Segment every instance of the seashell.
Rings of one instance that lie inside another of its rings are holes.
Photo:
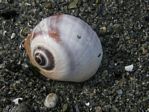
[[[70,15],[64,14],[58,14],[60,15],[56,15],[48,17],[42,20],[33,30],[27,37],[24,41],[23,45],[25,49],[25,51],[32,65],[39,69],[39,72],[45,76],[49,78],[54,80],[67,81],[79,82],[84,81],[88,79],[95,74],[99,67],[100,66],[103,54],[101,43],[97,35],[92,29],[89,25],[82,20],[76,17]]]

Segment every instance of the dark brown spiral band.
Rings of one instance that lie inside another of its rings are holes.
[[[52,70],[55,66],[54,58],[51,52],[44,48],[40,46],[38,47],[33,51],[33,55],[36,62],[39,66],[42,66],[40,67],[46,70]]]

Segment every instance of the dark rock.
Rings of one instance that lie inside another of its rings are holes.
[[[23,103],[19,104],[19,105],[14,107],[11,111],[12,112],[35,112],[33,108],[32,109],[31,105],[24,103]]]
[[[7,11],[0,13],[0,16],[4,17],[6,19],[14,18],[14,17],[18,16],[18,14],[16,10],[10,10],[8,11]]]
[[[149,14],[148,16],[145,16],[144,20],[145,18],[145,21],[149,22]]]

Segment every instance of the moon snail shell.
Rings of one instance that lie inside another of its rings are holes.
[[[39,69],[40,73],[49,78],[50,79],[64,81],[82,82],[88,79],[95,74],[99,67],[100,66],[103,54],[101,43],[97,35],[92,29],[89,25],[82,20],[76,17],[70,15],[64,14],[59,14],[61,15],[56,15],[48,17],[42,20],[33,30],[27,37],[24,41],[24,46],[26,54],[28,57],[32,65]]]

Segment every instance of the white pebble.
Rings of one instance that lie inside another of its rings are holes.
[[[15,35],[17,34],[13,33],[12,32],[11,39],[15,38]]]
[[[84,104],[87,106],[89,106],[91,104],[88,102]]]
[[[46,98],[44,104],[46,107],[50,108],[54,108],[56,105],[58,100],[58,96],[54,93],[49,93]]]
[[[7,32],[8,31],[4,31],[3,34],[3,36],[5,36]]]
[[[17,105],[18,105],[20,100],[21,100],[22,102],[23,98],[17,98],[12,101],[13,102]]]
[[[131,65],[125,66],[125,70],[129,72],[131,72],[132,71],[134,66],[133,65],[132,63]]]
[[[30,67],[25,63],[24,63],[21,65],[25,68],[26,68]]]
[[[27,6],[31,6],[31,4],[27,3],[24,4]]]

